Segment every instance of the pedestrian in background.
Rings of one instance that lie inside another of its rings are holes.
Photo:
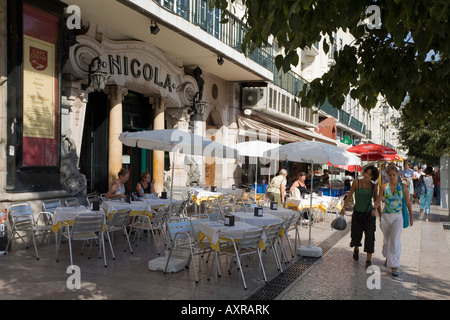
[[[419,220],[423,219],[424,212],[425,214],[425,221],[428,222],[429,220],[430,207],[434,192],[433,175],[433,168],[429,165],[424,171],[424,176],[422,176],[423,181],[425,185],[426,191],[425,193],[420,195],[420,213]]]
[[[422,168],[417,166],[414,166],[414,171],[412,179],[413,183],[414,190],[413,193],[413,205],[415,202],[416,198],[418,198],[416,189],[419,182],[419,180],[422,174]],[[419,199],[418,202],[419,204]]]
[[[410,164],[409,162],[405,162],[405,167],[401,175],[404,184],[405,183],[407,185],[409,194],[410,196],[410,200],[412,200],[414,192],[413,180],[412,180],[414,173],[413,169],[411,169]]]
[[[440,173],[438,168],[436,167],[434,167],[434,180],[433,180],[435,192],[436,194],[437,205],[440,206]]]
[[[402,199],[404,196],[409,214],[409,226],[413,225],[412,207],[409,196],[408,189],[406,186],[398,182],[398,169],[394,166],[389,166],[386,170],[389,178],[389,183],[382,185],[376,201],[374,205],[373,214],[375,214],[375,209],[379,208],[384,197],[385,203],[380,220],[380,227],[383,233],[383,242],[382,253],[386,260],[385,265],[390,268],[393,276],[398,276],[398,270],[400,266],[401,242],[401,235],[403,227],[403,222],[402,207],[403,203]]]
[[[376,201],[378,194],[378,186],[377,182],[379,174],[378,169],[374,166],[369,166],[364,169],[363,178],[358,180],[354,181],[347,196],[340,214],[345,215],[345,209],[355,193],[355,201],[354,210],[352,215],[351,232],[351,238],[350,247],[354,247],[353,258],[355,261],[359,261],[359,247],[362,246],[361,240],[364,232],[365,237],[364,244],[364,251],[367,255],[365,266],[367,268],[372,264],[371,259],[374,252],[376,224],[376,218],[375,211],[373,211],[372,199]],[[378,208],[379,215],[381,216],[381,209]]]

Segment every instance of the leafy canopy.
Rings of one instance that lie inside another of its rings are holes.
[[[341,108],[348,93],[355,99],[359,100],[362,107],[368,111],[375,107],[380,93],[391,107],[399,110],[403,104],[403,113],[408,115],[409,119],[428,119],[428,124],[436,120],[436,127],[448,125],[450,119],[448,102],[449,84],[449,74],[448,53],[450,45],[448,34],[448,17],[450,2],[446,0],[388,0],[382,1],[338,0],[241,0],[246,9],[243,19],[247,26],[248,32],[243,40],[241,49],[245,52],[251,52],[256,48],[267,44],[269,36],[274,36],[279,46],[284,48],[284,54],[276,57],[275,61],[277,68],[287,72],[291,65],[297,65],[299,61],[297,49],[308,47],[326,37],[330,43],[323,42],[323,48],[326,53],[334,41],[333,34],[340,29],[350,32],[355,38],[353,45],[347,45],[334,56],[336,64],[320,78],[314,80],[299,93],[302,107],[321,106],[327,99],[335,108]],[[359,22],[373,15],[371,11],[366,14],[366,9],[373,4],[379,8],[381,24],[373,28]],[[225,9],[237,0],[210,0],[210,5]],[[440,153],[450,152],[450,148],[447,140],[447,145],[440,149]]]

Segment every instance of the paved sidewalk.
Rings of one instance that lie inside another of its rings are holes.
[[[350,231],[342,239],[307,271],[291,285],[278,295],[277,300],[306,300],[310,299],[321,300],[383,300],[400,299],[407,300],[430,299],[437,300],[450,299],[450,230],[444,230],[443,223],[448,221],[448,209],[442,209],[437,206],[431,205],[430,222],[417,221],[419,209],[418,205],[413,205],[415,220],[412,228],[403,229],[402,236],[402,251],[400,263],[399,277],[393,277],[388,268],[383,266],[384,258],[381,253],[383,237],[377,218],[377,224],[375,250],[372,260],[374,269],[366,271],[365,266],[366,255],[361,248],[359,261],[355,262],[352,257],[353,249],[349,247],[350,239]],[[374,272],[379,269],[379,273]]]
[[[62,246],[60,262],[55,262],[55,247],[53,241],[38,244],[40,260],[35,261],[33,247],[28,250],[15,250],[0,258],[0,299],[5,300],[27,299],[36,300],[101,300],[106,299],[129,300],[183,300],[190,303],[210,300],[251,302],[253,294],[270,286],[270,281],[279,277],[286,277],[287,272],[282,276],[278,273],[271,251],[263,255],[264,264],[269,281],[267,286],[262,279],[257,263],[251,263],[245,269],[245,276],[249,289],[244,291],[240,274],[235,270],[231,275],[227,274],[228,261],[223,260],[221,264],[222,278],[207,280],[211,265],[203,262],[199,283],[195,284],[193,268],[186,269],[178,273],[168,274],[148,270],[148,261],[158,256],[152,238],[149,243],[143,238],[138,246],[133,246],[134,254],[122,251],[125,237],[115,237],[116,259],[112,261],[108,246],[107,251],[107,269],[103,265],[103,261],[95,258],[89,260],[84,256],[80,256],[80,244],[74,248],[74,258],[81,271],[81,288],[76,290],[67,288],[68,275],[67,268],[69,264],[68,243]],[[383,267],[384,259],[381,254],[382,238],[381,230],[377,228],[376,251],[373,258],[374,265],[380,268],[380,289],[367,289],[367,279],[374,274],[368,274],[364,268],[365,254],[361,250],[359,263],[352,260],[352,250],[349,246],[350,233],[344,231],[341,238],[340,231],[330,229],[330,221],[317,223],[312,227],[312,245],[317,246],[326,243],[328,248],[323,256],[302,272],[298,278],[294,277],[287,288],[283,287],[276,291],[273,299],[283,300],[374,299],[386,300],[393,299],[413,300],[418,299],[450,299],[450,230],[444,230],[442,221],[448,221],[448,211],[432,206],[431,223],[415,221],[414,227],[404,230],[402,240],[403,250],[401,258],[401,269],[399,278],[393,278],[387,268]],[[307,244],[308,228],[304,226],[300,231],[302,244]],[[289,270],[290,265],[283,265],[284,270]],[[414,208],[417,218],[418,208],[417,204]],[[348,222],[351,216],[346,216]]]

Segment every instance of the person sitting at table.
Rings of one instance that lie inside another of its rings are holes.
[[[140,177],[140,181],[138,182],[136,186],[136,190],[137,192],[140,197],[144,196],[144,194],[148,194],[155,193],[154,182],[155,184],[154,178],[153,180],[148,172],[142,172]]]
[[[294,189],[298,189],[300,193],[300,196],[308,193],[305,182],[306,178],[306,173],[304,172],[300,172],[300,173],[296,180],[292,185],[290,189],[290,193],[291,195],[295,195],[297,193]]]
[[[277,202],[278,206],[282,206],[284,202],[286,190],[287,178],[286,180],[287,175],[287,171],[285,169],[281,169],[278,176],[274,177],[266,189],[265,196],[265,201],[269,200],[272,201]]]
[[[329,178],[328,171],[326,168],[324,171],[323,169],[323,175],[319,176],[316,177],[321,178],[322,181],[322,185],[326,187],[328,187],[329,182]]]
[[[122,168],[118,174],[118,179],[114,181],[105,196],[107,199],[111,199],[124,198],[125,196],[125,183],[128,181],[129,177],[129,171],[125,169]]]

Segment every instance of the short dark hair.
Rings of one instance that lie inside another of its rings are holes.
[[[379,171],[378,170],[375,166],[371,165],[367,166],[364,170],[364,172],[368,172],[366,171],[371,170],[372,180],[373,181],[379,180],[378,179],[379,175]]]

